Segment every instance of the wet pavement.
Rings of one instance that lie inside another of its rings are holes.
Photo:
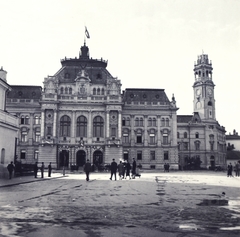
[[[63,177],[61,173],[54,173],[51,178],[20,177],[9,180],[0,180],[0,236],[24,236],[28,237],[53,236],[86,236],[90,237],[115,236],[131,236],[135,237],[144,236],[150,237],[159,236],[184,236],[188,237],[199,236],[240,236],[240,177],[228,178],[221,172],[184,172],[156,173],[144,171],[140,179],[128,180],[109,181],[109,173],[94,173],[90,175],[90,182],[86,182],[84,174],[70,173]]]

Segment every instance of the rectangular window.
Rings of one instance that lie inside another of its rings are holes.
[[[142,160],[142,151],[137,151],[137,160]]]
[[[124,122],[127,120],[123,119],[125,120],[122,120],[122,126],[125,126],[126,123]]]
[[[21,124],[25,124],[24,123],[25,120],[23,116],[21,119]]]
[[[155,151],[150,151],[150,158],[151,160],[155,160]]]
[[[183,150],[188,150],[188,142],[184,142],[183,145]]]
[[[164,151],[164,160],[168,160],[169,159],[169,155],[168,151]]]
[[[137,143],[142,143],[142,135],[137,135]]]
[[[116,136],[116,128],[114,127],[112,128],[111,129],[111,136]]]
[[[22,132],[21,135],[21,142],[27,142],[27,133],[26,132]]]
[[[155,135],[154,134],[150,134],[150,144],[155,144]]]
[[[35,142],[40,142],[40,133],[36,132],[35,137]]]
[[[34,155],[34,159],[38,160],[39,151],[37,150],[35,150]]]
[[[214,149],[214,144],[212,143],[211,142],[210,147],[211,151],[215,150]]]
[[[47,127],[47,135],[52,135],[52,127]]]
[[[163,136],[163,145],[167,145],[168,143],[168,136],[169,135],[165,134]]]
[[[20,157],[22,159],[26,159],[26,150],[21,150]]]
[[[129,138],[128,134],[123,134],[123,135],[122,139],[123,143],[129,143]]]

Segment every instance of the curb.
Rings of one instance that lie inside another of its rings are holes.
[[[7,187],[9,187],[21,184],[31,183],[41,181],[45,181],[55,179],[66,177],[68,176],[66,175],[64,176],[62,176],[45,179],[43,178],[38,178],[33,180],[18,182],[9,184],[5,184],[1,185],[0,183],[0,188]]]

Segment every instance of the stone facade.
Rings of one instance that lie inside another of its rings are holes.
[[[7,84],[6,76],[7,72],[1,68],[0,71],[0,178],[4,178],[8,177],[7,165],[12,161],[14,161],[14,159],[16,152],[16,140],[18,136],[18,118],[12,115],[6,111],[6,93],[11,90],[11,86]]]
[[[121,160],[128,160],[132,163],[132,157],[145,168],[162,169],[165,162],[170,164],[171,169],[178,169],[180,163],[183,163],[186,156],[199,155],[204,168],[210,163],[210,157],[214,156],[215,163],[224,162],[224,151],[219,152],[219,142],[224,143],[224,128],[219,126],[215,118],[215,108],[214,100],[211,96],[212,108],[212,117],[207,117],[205,113],[209,113],[210,108],[205,99],[201,100],[202,106],[196,105],[194,116],[188,116],[184,119],[177,115],[177,108],[174,96],[170,100],[163,89],[148,89],[128,88],[121,92],[121,81],[110,74],[107,69],[107,61],[89,58],[89,48],[84,44],[80,50],[79,57],[61,60],[62,67],[57,73],[44,79],[43,88],[36,86],[13,86],[13,90],[8,96],[7,104],[8,110],[19,117],[20,128],[18,144],[18,159],[31,164],[37,161],[47,163],[51,162],[54,167],[60,169],[64,167],[82,167],[87,159],[97,166],[110,163],[114,157],[118,163]],[[185,141],[180,135],[189,130],[191,139],[187,151],[180,148]],[[214,155],[210,147],[209,136],[214,135]],[[201,144],[197,154],[192,147],[196,142]],[[206,81],[206,89],[214,89],[212,84]],[[199,137],[197,141],[192,136],[199,132]],[[200,86],[195,81],[194,88]],[[212,135],[210,126],[214,126]]]

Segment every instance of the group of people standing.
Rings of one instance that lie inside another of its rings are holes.
[[[240,176],[240,162],[238,161],[239,162],[235,162],[234,167],[233,167],[231,163],[228,164],[227,169],[227,177],[233,177],[233,174],[232,173],[234,168],[235,174],[235,176],[238,177]]]
[[[126,180],[128,176],[128,179],[135,179],[137,167],[136,163],[135,158],[133,158],[132,167],[131,164],[130,165],[129,161],[125,162],[120,161],[120,162],[118,165],[115,160],[116,159],[113,159],[110,167],[111,173],[110,179],[111,181],[114,175],[115,179],[116,181],[117,179],[116,174],[118,170],[119,178],[121,180],[125,178]],[[132,170],[132,175],[130,178],[130,173]],[[138,174],[139,176],[139,173]]]
[[[39,168],[41,172],[41,178],[44,178],[44,171],[45,167],[44,162],[42,162],[40,167],[38,167],[38,162],[36,162],[34,166],[34,177],[37,178],[37,175]],[[48,166],[48,177],[51,177],[52,169],[51,161]]]

